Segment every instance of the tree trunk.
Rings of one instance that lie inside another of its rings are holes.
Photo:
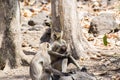
[[[77,7],[76,3],[78,2],[75,0],[51,0],[52,6],[52,22],[53,20],[52,24],[53,23],[52,27],[53,31],[57,31],[62,30],[63,32],[63,39],[66,40],[67,43],[70,44],[70,49],[73,55],[76,59],[79,59],[81,57],[88,57],[87,53],[86,55],[86,50],[84,49],[87,49],[89,47],[87,42],[85,40],[82,33],[82,29],[78,22]]]
[[[6,65],[5,64],[5,69],[12,68],[17,67],[15,66],[20,66],[21,64],[21,59],[26,58],[25,54],[23,54],[21,46],[21,36],[20,21],[20,12],[18,0],[0,0],[0,10],[1,8],[0,15],[0,21],[1,19],[0,26],[0,42],[1,56],[0,56],[2,61],[4,61],[0,63],[2,64],[5,63]]]

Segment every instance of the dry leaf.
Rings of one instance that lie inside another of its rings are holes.
[[[24,1],[24,6],[28,6],[29,4],[29,2],[25,0]]]
[[[90,27],[90,25],[86,24],[85,23],[84,28],[85,28],[89,29]]]
[[[29,17],[28,16],[27,12],[24,12],[23,16],[25,17]]]
[[[36,11],[33,9],[28,9],[33,13]]]
[[[118,38],[118,35],[114,33],[110,33],[112,34],[107,34],[107,38],[114,38],[112,39],[117,38]]]
[[[91,41],[95,40],[94,39],[93,37],[90,37],[86,40]]]

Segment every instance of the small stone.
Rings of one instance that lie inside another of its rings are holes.
[[[100,71],[92,73],[97,76],[105,75],[107,72],[105,71]]]
[[[91,24],[90,22],[90,27],[88,33],[93,33],[93,35],[99,34],[102,35],[109,33],[112,31],[114,31],[117,27],[118,29],[118,24],[116,23],[114,13],[106,12],[102,12],[104,13],[100,13],[99,15],[92,19]]]
[[[28,21],[28,25],[32,26],[36,25],[34,21],[33,20],[29,20],[31,21]]]
[[[116,44],[118,46],[120,46],[120,41],[117,41]]]

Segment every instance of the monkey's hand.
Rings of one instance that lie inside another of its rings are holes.
[[[71,54],[67,52],[63,53],[64,55],[64,57],[68,58]]]

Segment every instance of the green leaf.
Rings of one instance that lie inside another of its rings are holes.
[[[103,42],[106,47],[108,44],[106,33],[103,38]]]

